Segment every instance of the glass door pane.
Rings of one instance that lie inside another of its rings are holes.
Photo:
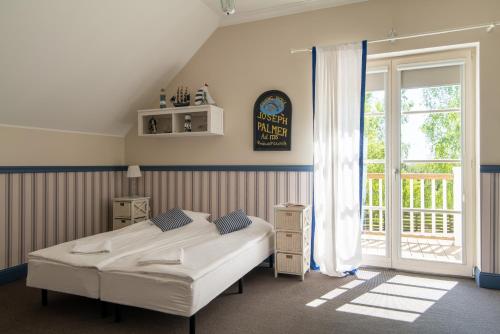
[[[367,72],[365,103],[364,134],[366,151],[365,158],[365,167],[367,172],[365,183],[365,190],[363,208],[363,219],[362,250],[365,258],[374,256],[383,257],[387,257],[386,229],[387,225],[386,194],[386,130],[387,98],[386,91],[388,74],[386,70]]]
[[[400,69],[400,206],[400,254],[403,259],[425,260],[455,263],[462,263],[463,256],[462,237],[462,145],[463,141],[462,120],[462,77],[463,65],[434,65],[430,67]]]

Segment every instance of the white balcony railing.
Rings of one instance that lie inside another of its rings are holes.
[[[412,237],[427,237],[454,240],[456,244],[461,244],[461,173],[459,168],[453,168],[453,173],[401,173],[402,189],[402,218],[401,231],[403,236]],[[385,177],[383,173],[368,173],[367,180],[365,205],[363,207],[364,216],[363,223],[364,232],[370,234],[384,234],[386,227],[385,186]]]

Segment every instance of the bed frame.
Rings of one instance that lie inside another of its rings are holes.
[[[113,303],[114,307],[114,320],[116,324],[122,321],[122,317],[121,306],[120,304]],[[183,317],[189,319],[189,334],[196,334],[196,313],[188,317]],[[44,289],[41,289],[41,303],[44,307],[48,305],[48,290]],[[107,306],[108,302],[103,301],[99,299],[101,306],[101,317],[103,318],[107,317]],[[237,281],[238,285],[238,294],[243,294],[244,287],[243,286],[243,276]],[[274,265],[274,255],[270,255],[268,259],[269,268],[273,269]],[[221,293],[218,297],[219,297],[225,293]]]

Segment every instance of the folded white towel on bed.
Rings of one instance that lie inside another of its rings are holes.
[[[74,246],[71,250],[71,253],[82,254],[108,253],[110,253],[112,248],[111,240],[101,240],[99,241],[93,242],[77,241]]]
[[[177,264],[182,264],[184,255],[184,251],[182,247],[178,249],[174,249],[161,252],[156,251],[145,255],[138,259],[138,265],[164,264],[168,265]]]

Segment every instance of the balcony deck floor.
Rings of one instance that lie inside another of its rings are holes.
[[[430,260],[446,262],[460,263],[461,259],[462,247],[454,245],[454,240],[444,240],[432,238],[414,237],[402,237],[402,258],[425,260]],[[362,244],[363,254],[370,255],[385,255],[385,251],[386,247],[385,242],[385,235],[362,234]]]

